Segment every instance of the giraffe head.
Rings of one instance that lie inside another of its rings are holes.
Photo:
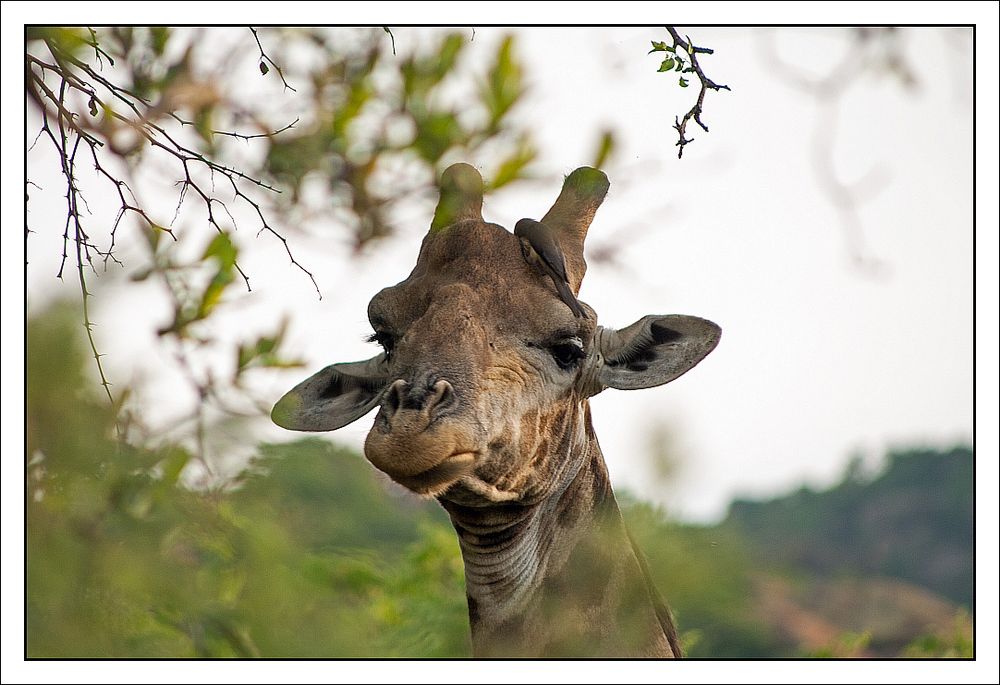
[[[405,280],[374,295],[367,311],[381,353],[368,360],[330,365],[296,386],[275,405],[271,416],[278,425],[292,430],[327,431],[343,427],[378,407],[379,411],[365,443],[365,457],[396,481],[417,493],[469,504],[511,501],[539,501],[578,467],[570,462],[577,446],[586,439],[587,399],[607,388],[640,389],[668,383],[693,367],[717,345],[721,330],[710,321],[688,316],[647,316],[620,331],[598,326],[595,311],[582,302],[586,317],[576,317],[557,293],[552,281],[526,262],[518,238],[501,226],[485,222],[481,216],[483,184],[479,173],[469,165],[456,164],[443,173],[439,205],[412,272]],[[583,253],[585,235],[609,187],[605,174],[592,168],[579,168],[566,178],[561,194],[541,222],[551,230],[563,255],[570,288],[577,293],[586,269]]]

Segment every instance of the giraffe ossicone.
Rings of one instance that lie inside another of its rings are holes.
[[[406,279],[374,295],[367,312],[382,352],[367,360],[329,365],[289,391],[273,408],[272,420],[290,430],[329,431],[348,425],[377,407],[379,411],[364,445],[366,459],[412,492],[437,499],[448,513],[457,532],[463,557],[474,653],[478,656],[681,656],[674,624],[623,524],[591,420],[588,398],[607,388],[637,389],[666,384],[688,371],[714,349],[722,331],[706,319],[682,315],[650,315],[622,329],[599,327],[595,311],[582,301],[586,316],[577,317],[547,275],[529,265],[521,240],[505,228],[482,220],[483,179],[467,164],[455,164],[443,173],[439,203],[413,269]],[[610,184],[602,171],[584,167],[567,176],[557,200],[541,220],[564,259],[566,283],[577,295],[586,270],[583,241]]]

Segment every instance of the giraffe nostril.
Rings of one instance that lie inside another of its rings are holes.
[[[431,384],[409,383],[399,378],[389,386],[382,401],[383,417],[388,420],[392,420],[399,415],[415,412],[424,416],[426,420],[432,419],[436,413],[453,404],[456,400],[456,393],[451,383],[445,380],[439,380]]]
[[[392,383],[388,389],[382,404],[385,411],[388,416],[394,415],[402,406],[404,393],[408,385],[405,380],[399,379]]]
[[[453,386],[447,381],[442,379],[437,381],[432,387],[432,391],[426,402],[426,411],[431,415],[453,404],[455,400],[455,392]]]

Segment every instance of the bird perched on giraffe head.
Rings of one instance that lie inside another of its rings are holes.
[[[563,254],[551,230],[542,223],[529,218],[523,218],[515,224],[514,233],[520,240],[522,253],[526,262],[531,266],[551,278],[561,299],[571,310],[576,318],[586,318],[585,312],[570,289]]]

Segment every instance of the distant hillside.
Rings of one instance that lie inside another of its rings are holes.
[[[792,494],[764,502],[737,500],[732,505],[722,528],[745,540],[754,567],[785,567],[821,577],[876,576],[900,579],[926,588],[961,605],[973,606],[973,452],[966,446],[948,450],[916,449],[889,453],[885,470],[873,480],[862,479],[853,468],[840,484],[824,492],[803,488]]]

